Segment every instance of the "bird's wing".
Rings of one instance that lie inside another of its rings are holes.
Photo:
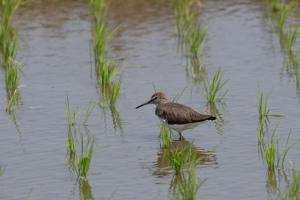
[[[155,112],[158,117],[167,121],[168,124],[184,124],[196,122],[199,122],[207,120],[213,120],[214,118],[213,116],[201,114],[189,107],[181,104],[175,103],[167,103],[165,104],[158,105]]]

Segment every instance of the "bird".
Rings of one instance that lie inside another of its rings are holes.
[[[196,127],[200,124],[205,121],[211,120],[215,120],[217,118],[211,115],[202,114],[187,106],[179,103],[172,102],[168,96],[162,92],[157,92],[152,95],[150,99],[144,103],[136,107],[136,109],[149,104],[153,104],[156,106],[155,113],[160,120],[164,123],[171,129],[177,131],[180,137],[180,141],[184,139],[182,133],[184,131],[188,129],[192,129]]]

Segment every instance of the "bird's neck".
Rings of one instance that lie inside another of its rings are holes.
[[[165,104],[171,102],[168,100],[161,100],[157,105],[157,106]]]

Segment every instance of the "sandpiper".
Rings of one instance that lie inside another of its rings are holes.
[[[148,104],[152,104],[156,105],[155,113],[159,118],[162,122],[167,124],[169,128],[174,130],[179,133],[180,137],[180,139],[183,139],[182,132],[185,130],[194,128],[200,124],[200,123],[205,121],[208,120],[213,120],[217,119],[213,116],[209,115],[201,114],[189,107],[182,104],[176,103],[171,101],[165,94],[161,92],[157,92],[152,95],[150,100],[136,107],[136,109]]]

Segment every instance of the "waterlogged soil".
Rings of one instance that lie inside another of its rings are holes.
[[[67,127],[65,100],[68,95],[72,109],[79,107],[86,109],[90,101],[98,103],[100,99],[96,85],[95,74],[91,64],[91,37],[92,19],[89,14],[88,1],[60,0],[46,1],[41,0],[32,2],[19,9],[13,21],[19,35],[18,57],[23,64],[21,80],[21,91],[23,104],[16,114],[16,120],[6,112],[6,99],[3,73],[1,73],[0,139],[0,166],[4,168],[4,173],[0,178],[0,199],[99,199],[172,199],[171,190],[174,174],[170,168],[164,150],[160,148],[159,122],[154,113],[154,106],[147,106],[136,111],[135,107],[151,97],[155,87],[172,96],[184,91],[179,101],[204,113],[208,110],[204,91],[202,87],[194,84],[187,72],[186,63],[186,55],[178,49],[174,11],[169,1],[112,0],[108,8],[108,21],[111,28],[118,27],[117,31],[110,43],[109,56],[120,62],[123,73],[121,93],[116,109],[121,121],[121,128],[115,128],[110,110],[103,110],[98,106],[93,110],[87,127],[76,128],[78,132],[95,134],[95,148],[87,183],[78,183],[75,175],[70,172],[67,162],[68,156],[66,147]],[[268,6],[264,1],[245,0],[241,1],[232,0],[222,1],[213,0],[201,2],[199,18],[201,25],[207,28],[208,37],[203,50],[202,61],[206,67],[210,78],[218,68],[222,69],[227,83],[224,89],[228,89],[227,97],[218,109],[224,119],[216,123],[206,123],[192,130],[188,130],[184,134],[186,141],[182,142],[174,141],[171,147],[176,148],[192,143],[200,162],[197,168],[197,176],[205,181],[197,194],[197,199],[274,199],[274,194],[268,183],[267,168],[258,155],[256,130],[258,126],[257,97],[258,88],[268,94],[271,113],[285,115],[280,118],[270,118],[270,127],[277,127],[282,146],[290,130],[292,130],[291,142],[300,140],[300,105],[296,87],[296,81],[287,73],[277,34],[270,24]],[[300,143],[291,149],[287,158],[300,168]],[[294,21],[299,21],[299,16],[293,16]],[[278,181],[284,189],[284,180]]]

